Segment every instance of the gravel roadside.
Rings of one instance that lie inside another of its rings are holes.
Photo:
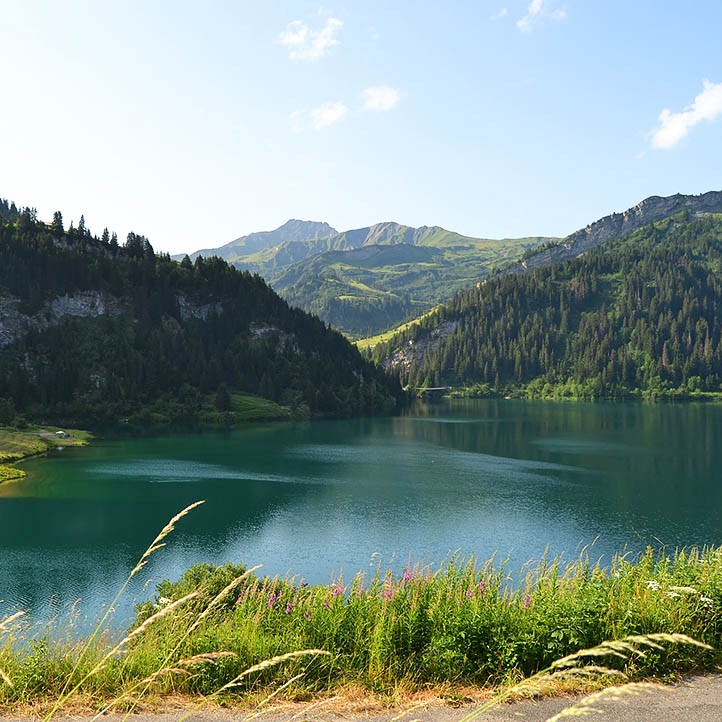
[[[603,715],[594,715],[601,722],[722,722],[722,674],[695,676],[675,685],[655,685],[634,695],[627,694],[617,700],[603,699],[595,705]],[[141,713],[128,716],[128,722],[176,722],[182,719],[192,722],[241,722],[252,719],[264,722],[457,722],[474,709],[473,704],[455,708],[438,701],[421,706],[363,713],[355,712],[343,712],[327,709],[323,704],[277,707],[262,713],[218,709],[188,713],[182,709],[155,714]],[[567,697],[508,703],[477,718],[494,722],[544,722],[580,699]],[[91,716],[69,716],[56,718],[56,722],[90,722]],[[0,716],[0,722],[28,722],[29,717]],[[102,717],[103,722],[122,722],[126,716],[113,714]]]

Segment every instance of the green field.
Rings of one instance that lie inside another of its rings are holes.
[[[236,421],[243,422],[273,420],[285,420],[289,418],[289,410],[272,401],[261,397],[245,394],[231,394],[231,409]]]
[[[7,428],[0,428],[0,483],[17,480],[25,477],[25,472],[11,464],[26,458],[40,454],[45,453],[53,447],[82,446],[87,444],[92,436],[88,432],[75,429],[62,429],[52,426],[43,426],[22,430]],[[61,438],[57,435],[60,430],[66,435]]]

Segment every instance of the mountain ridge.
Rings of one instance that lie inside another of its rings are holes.
[[[613,212],[574,232],[557,243],[535,253],[531,253],[518,264],[509,268],[506,272],[521,272],[552,263],[570,259],[609,240],[629,235],[643,226],[687,210],[697,213],[712,212],[722,212],[722,191],[710,191],[696,195],[687,195],[678,193],[670,196],[650,196],[622,212]]]
[[[258,252],[282,243],[315,239],[327,237],[339,232],[327,223],[318,221],[306,221],[295,219],[290,219],[277,228],[269,231],[255,232],[239,237],[220,247],[200,250],[194,252],[189,256],[193,260],[200,255],[206,256],[213,255],[229,260],[234,258],[239,250],[245,251],[246,255]],[[182,259],[184,254],[178,254],[173,257],[177,260]]]

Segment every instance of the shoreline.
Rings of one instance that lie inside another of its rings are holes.
[[[65,428],[49,425],[39,425],[21,429],[14,427],[0,427],[0,485],[17,482],[27,477],[27,472],[17,467],[18,464],[29,459],[45,455],[55,449],[70,447],[79,447],[88,445],[93,438],[92,434],[87,430]]]

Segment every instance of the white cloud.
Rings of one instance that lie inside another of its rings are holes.
[[[567,13],[565,7],[552,8],[550,0],[531,0],[527,8],[526,14],[516,22],[517,28],[523,32],[530,32],[534,26],[546,19],[550,19],[554,21],[560,21],[566,19]]]
[[[291,21],[279,36],[278,43],[289,49],[289,58],[293,60],[306,61],[315,61],[324,57],[332,47],[340,44],[336,36],[337,32],[343,27],[343,22],[337,18],[329,17],[322,29],[313,31],[306,24],[299,20]]]
[[[349,110],[347,106],[340,100],[335,102],[328,102],[310,111],[311,124],[314,129],[318,131],[330,126],[342,120],[347,114]]]
[[[678,144],[688,133],[695,126],[703,121],[711,121],[722,115],[722,83],[715,84],[705,79],[703,83],[703,91],[696,96],[693,103],[680,112],[674,113],[667,109],[663,109],[659,116],[659,126],[651,133],[651,144],[654,149],[669,149]]]
[[[489,17],[492,20],[498,20],[508,16],[509,12],[508,8],[503,7]]]
[[[399,90],[395,88],[387,86],[378,86],[366,88],[363,92],[364,102],[363,111],[386,112],[392,109],[399,103],[401,95]]]

